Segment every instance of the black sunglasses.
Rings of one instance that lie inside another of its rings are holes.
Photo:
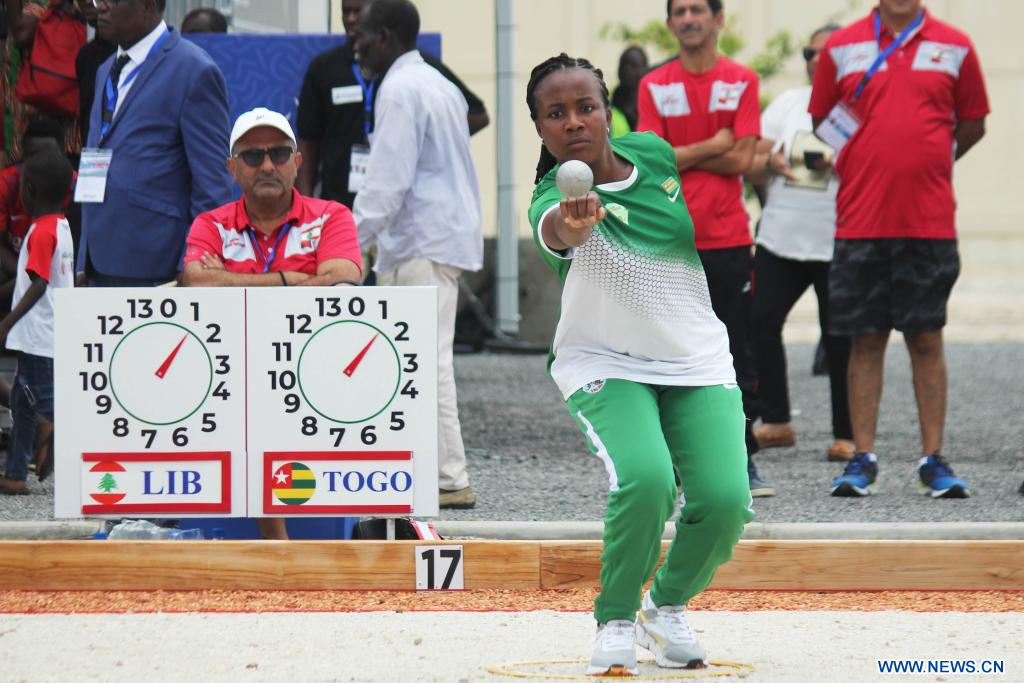
[[[822,50],[810,47],[806,47],[802,49],[802,54],[805,61],[808,62],[812,61]]]
[[[252,168],[259,168],[263,163],[265,156],[269,155],[271,162],[275,165],[281,165],[285,163],[292,157],[294,150],[289,146],[277,146],[268,148],[257,148],[245,150],[234,155],[243,161],[248,166]]]

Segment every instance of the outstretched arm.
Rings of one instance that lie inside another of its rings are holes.
[[[592,232],[593,226],[605,218],[607,212],[596,193],[590,192],[584,196],[577,198],[564,198],[559,205],[559,211],[550,211],[544,219],[541,228],[541,234],[545,244],[554,251],[562,251],[580,246],[588,240]]]

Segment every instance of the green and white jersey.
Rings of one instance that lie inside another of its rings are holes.
[[[557,210],[563,196],[555,186],[556,167],[544,177],[534,192],[529,214],[539,252],[562,280],[561,312],[551,350],[549,370],[565,399],[592,382],[615,378],[660,385],[701,386],[736,383],[726,329],[713,312],[704,270],[694,245],[693,224],[683,198],[673,149],[653,133],[633,133],[611,140],[612,151],[635,166],[629,179],[594,187],[609,215],[595,227],[590,238],[581,246],[565,252],[552,251],[542,240],[540,227],[548,212]]]

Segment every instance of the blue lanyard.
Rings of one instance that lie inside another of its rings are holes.
[[[268,254],[265,255],[260,247],[252,227],[248,227],[246,231],[253,246],[255,252],[259,254],[264,264],[262,273],[268,273],[277,253],[278,248],[281,242],[290,231],[292,224],[290,221],[283,224],[273,246],[270,250]]]
[[[881,52],[864,76],[856,89],[853,99],[855,101],[860,97],[867,84],[895,50],[902,46],[909,36],[921,26],[924,20],[924,10],[922,9],[914,20],[894,41],[885,51]],[[881,24],[880,13],[876,10],[874,16],[874,28],[876,41],[881,50]]]
[[[376,82],[372,80],[367,83],[357,64],[353,63],[351,67],[354,74],[362,90],[364,102],[364,134],[368,137],[371,131],[371,121],[373,109],[373,98]]]
[[[104,120],[101,125],[101,140],[105,137],[111,126],[118,98],[118,91],[132,82],[138,75],[142,67],[142,62],[137,67],[130,72],[124,79],[124,83],[116,87],[109,73],[105,85],[105,90],[107,103],[106,110],[109,120]],[[153,54],[166,39],[171,31],[166,29],[165,30],[150,49],[143,61],[143,63]]]

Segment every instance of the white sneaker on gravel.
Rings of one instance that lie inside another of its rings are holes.
[[[587,675],[601,675],[614,676],[637,675],[636,636],[633,622],[629,620],[612,620],[598,627],[595,637],[595,648],[587,670]]]
[[[706,664],[706,653],[704,647],[698,641],[687,620],[685,606],[655,606],[648,590],[644,595],[635,628],[638,644],[655,655],[656,664],[661,667],[674,668],[703,668]]]

